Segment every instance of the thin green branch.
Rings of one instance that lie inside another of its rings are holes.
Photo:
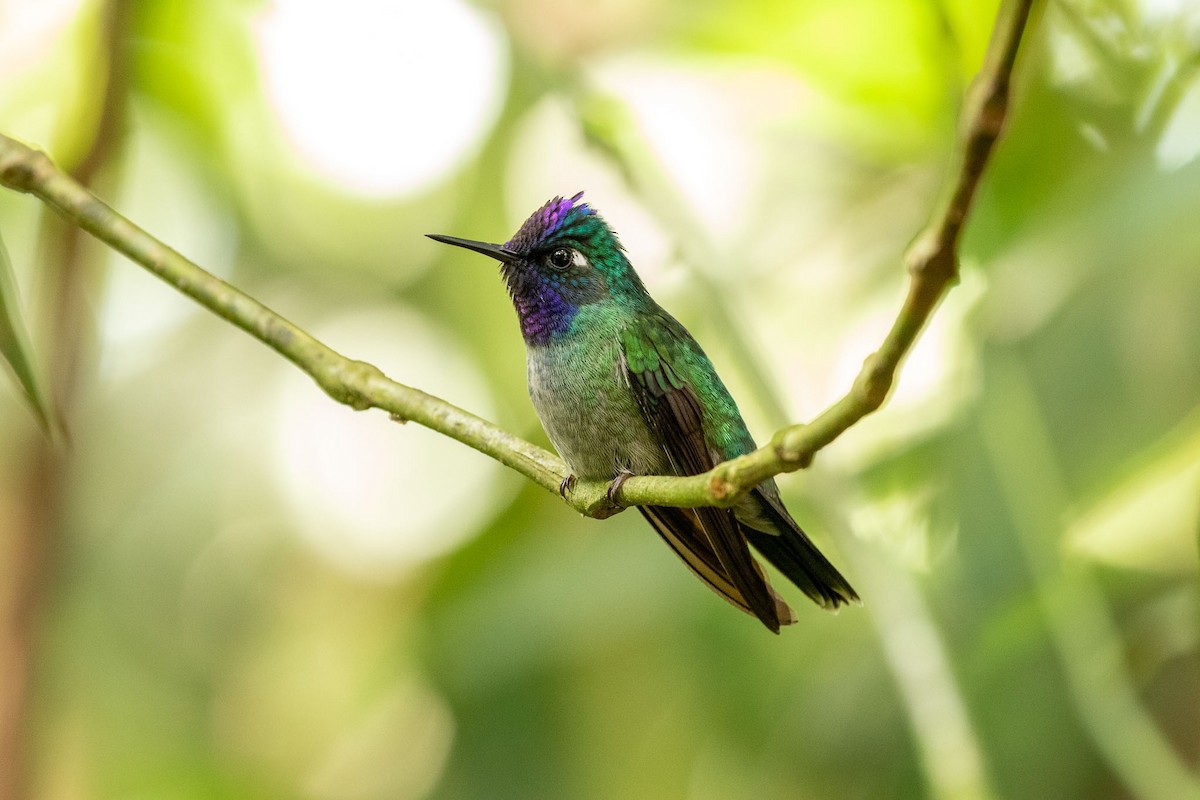
[[[604,518],[629,505],[728,506],[767,478],[806,467],[817,452],[884,402],[902,360],[957,273],[957,243],[985,166],[1007,115],[1011,74],[1033,0],[1015,0],[1004,5],[983,67],[968,97],[955,176],[926,229],[916,239],[904,258],[912,277],[907,297],[897,319],[880,349],[869,357],[849,393],[811,423],[781,428],[766,446],[693,477],[637,476],[624,482],[613,504],[603,483],[579,482],[565,495],[568,503],[585,515]],[[330,397],[355,409],[380,408],[399,419],[414,421],[481,451],[550,490],[557,491],[568,473],[564,463],[552,454],[434,396],[391,380],[373,365],[344,357],[261,303],[209,273],[131,223],[53,165],[45,155],[0,134],[0,185],[35,195],[71,221],[124,254],[226,320],[267,344],[311,376]]]
[[[807,467],[816,453],[882,404],[894,381],[900,362],[910,349],[943,295],[957,279],[957,253],[960,236],[980,181],[1008,114],[1011,77],[1020,43],[1032,6],[1032,0],[1018,0],[1003,4],[982,68],[969,90],[963,118],[955,176],[925,229],[918,235],[904,257],[912,280],[901,311],[879,350],[869,356],[849,392],[809,424],[789,426],[777,432],[770,443],[752,453],[724,463],[703,475],[678,479],[631,479],[622,486],[618,501],[629,506],[656,502],[667,505],[728,505],[762,481],[777,474]]]
[[[438,398],[387,379],[376,367],[341,355],[261,303],[205,270],[131,223],[58,168],[44,154],[0,134],[0,184],[38,197],[72,222],[97,237],[227,321],[268,345],[309,374],[330,397],[355,409],[381,408],[400,420],[411,420],[461,441],[517,470],[544,487],[556,490],[567,469],[554,455]]]

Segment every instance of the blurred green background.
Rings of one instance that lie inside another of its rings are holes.
[[[962,278],[907,362],[890,403],[823,452],[812,470],[780,480],[790,507],[861,593],[866,606],[827,616],[792,593],[801,621],[777,639],[703,589],[633,512],[596,523],[477,453],[428,431],[336,405],[273,352],[47,214],[33,198],[0,191],[0,218],[37,366],[61,411],[70,444],[50,447],[12,380],[0,384],[0,763],[9,793],[45,798],[1179,798],[1200,795],[1200,621],[1197,564],[1200,482],[1200,11],[1191,0],[1065,0],[1037,4],[1018,67],[1013,116],[983,184],[963,244]],[[524,390],[524,352],[504,287],[487,263],[423,239],[427,231],[502,242],[547,197],[583,190],[619,233],[652,292],[704,343],[761,441],[783,422],[809,419],[843,393],[897,310],[907,282],[899,256],[926,218],[950,164],[960,97],[981,60],[998,5],[982,0],[437,0],[312,2],[11,0],[0,4],[0,131],[41,146],[137,223],[342,351],[546,445]]]

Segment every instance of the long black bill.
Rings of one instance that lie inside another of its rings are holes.
[[[471,250],[504,262],[511,261],[516,258],[517,254],[500,245],[435,234],[427,234],[427,237],[439,242]]]

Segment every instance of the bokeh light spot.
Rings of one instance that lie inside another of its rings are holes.
[[[345,0],[339,3],[315,3],[302,0],[277,0],[259,20],[256,33],[267,96],[292,146],[315,172],[345,188],[369,196],[410,194],[432,184],[472,154],[497,117],[507,79],[508,59],[499,25],[461,0],[390,2],[386,0]]]
[[[277,433],[278,470],[305,541],[334,564],[357,574],[384,577],[444,552],[478,530],[503,504],[497,495],[499,464],[414,423],[400,428],[379,412],[355,413],[331,401],[303,375],[289,373],[281,402]],[[492,405],[490,393],[473,361],[456,344],[454,336],[416,313],[396,307],[342,316],[320,327],[315,334],[339,350],[368,360],[397,378],[489,417]]]
[[[187,156],[186,139],[178,121],[149,103],[134,103],[116,203],[127,216],[218,277],[228,278],[233,266],[237,244],[236,228],[227,210],[209,191],[203,174]],[[139,368],[160,355],[163,337],[203,309],[190,299],[167,289],[158,278],[130,264],[125,256],[110,250],[104,254],[109,267],[99,321],[103,347],[101,367],[106,378],[118,377]]]

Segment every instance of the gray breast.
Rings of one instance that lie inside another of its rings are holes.
[[[646,425],[622,371],[614,337],[606,343],[579,341],[553,342],[544,346],[529,347],[527,361],[530,396],[548,437],[576,475],[584,479],[609,480],[624,468],[639,474],[660,474],[670,469],[666,456]]]

